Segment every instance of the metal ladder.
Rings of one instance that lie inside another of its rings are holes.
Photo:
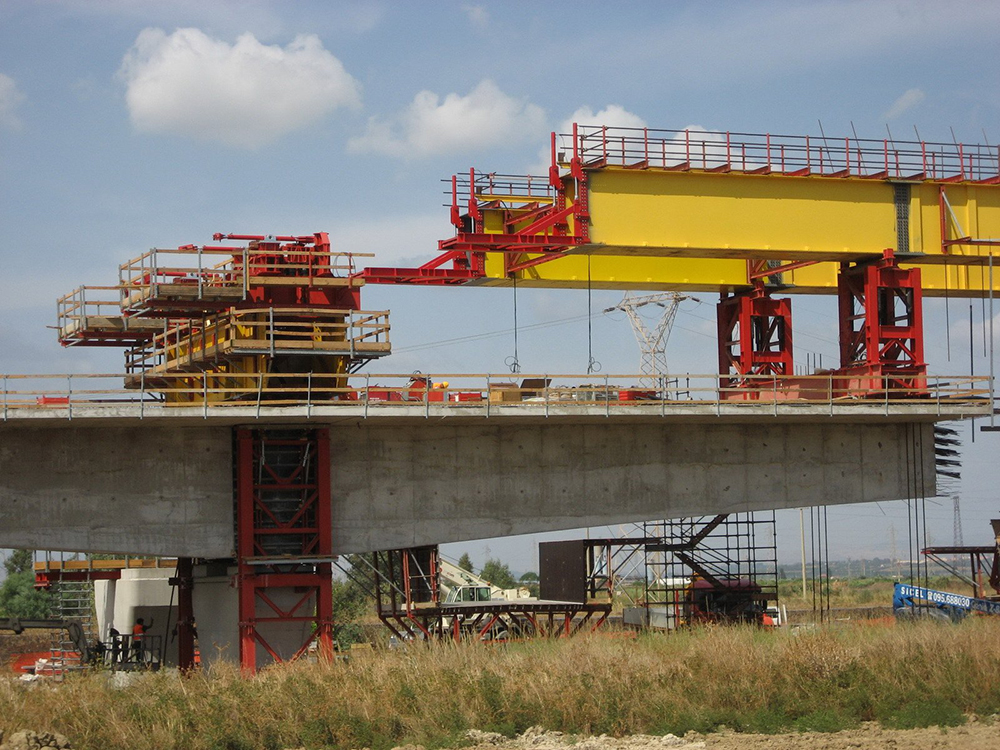
[[[95,641],[94,589],[93,582],[88,575],[85,581],[60,581],[52,586],[53,598],[51,615],[64,621],[75,621],[79,623],[89,644]],[[82,656],[71,641],[65,628],[52,633],[51,650],[52,654],[51,665],[56,676],[62,677],[68,672],[83,669]],[[59,555],[64,559],[77,559],[76,554],[69,557]]]

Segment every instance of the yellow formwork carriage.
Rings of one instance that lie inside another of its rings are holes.
[[[988,273],[981,259],[971,265],[968,256],[987,256],[988,249],[954,245],[943,255],[941,244],[941,189],[946,197],[946,237],[1000,238],[1000,186],[994,184],[887,181],[883,179],[685,171],[608,167],[588,171],[590,244],[573,249],[567,256],[517,272],[519,285],[580,288],[590,283],[593,288],[629,288],[707,291],[748,286],[746,257],[788,262],[810,259],[819,263],[783,273],[782,281],[791,293],[836,293],[838,263],[882,255],[884,249],[921,254],[922,283],[927,295],[938,296],[953,293],[975,296],[988,294]],[[502,254],[489,253],[486,264],[487,285],[506,284]],[[485,210],[485,231],[502,231],[501,211]],[[994,292],[1000,291],[1000,271],[994,273]]]
[[[280,360],[274,360],[266,354],[248,354],[229,356],[212,362],[216,349],[228,341],[238,346],[240,341],[254,341],[261,337],[262,328],[267,326],[267,313],[262,311],[233,318],[222,316],[212,319],[203,332],[199,331],[178,343],[170,359],[175,362],[199,362],[198,373],[191,376],[177,375],[163,379],[165,402],[176,405],[193,404],[210,403],[256,399],[259,390],[262,401],[271,402],[285,398],[294,400],[304,398],[306,391],[314,391],[313,396],[318,399],[334,397],[338,394],[323,390],[346,388],[350,362],[349,356],[310,353],[307,347],[301,354],[286,355]],[[344,341],[344,330],[334,332],[314,326],[307,339],[317,344],[332,340]],[[343,379],[324,379],[322,385],[314,389],[301,377],[305,373],[320,375],[345,375]],[[344,315],[335,319],[343,324]]]

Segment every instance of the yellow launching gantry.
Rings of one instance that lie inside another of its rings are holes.
[[[991,251],[1000,237],[1000,147],[958,144],[574,125],[571,135],[551,136],[551,166],[547,178],[471,172],[451,179],[451,217],[457,236],[439,242],[440,255],[417,269],[369,268],[360,274],[369,283],[720,291],[720,367],[735,376],[791,373],[790,304],[769,298],[772,292],[840,295],[842,368],[865,377],[906,376],[896,386],[911,387],[923,372],[921,296],[987,296],[997,289]]]

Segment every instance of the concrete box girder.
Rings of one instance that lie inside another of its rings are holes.
[[[624,423],[602,417],[526,422],[511,419],[447,420],[337,420],[330,425],[334,552],[345,553],[691,515],[826,504],[895,500],[911,495],[916,475],[929,495],[935,490],[932,423],[871,420],[864,422],[758,420],[754,422],[635,420]],[[222,424],[108,422],[29,420],[0,424],[0,546],[200,557],[230,557],[233,552],[232,427]]]

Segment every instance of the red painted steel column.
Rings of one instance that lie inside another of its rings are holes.
[[[314,458],[316,465],[316,521],[318,529],[318,558],[332,558],[332,498],[331,463],[329,431],[325,429],[315,431],[316,452]],[[328,562],[318,563],[316,570],[317,580],[316,615],[317,637],[320,657],[332,660],[334,651],[333,631],[332,564]]]
[[[237,459],[236,476],[237,557],[238,618],[239,622],[240,661],[242,673],[251,675],[256,672],[256,634],[255,630],[256,608],[255,577],[253,568],[246,560],[254,555],[254,516],[253,431],[239,428],[236,435]]]

